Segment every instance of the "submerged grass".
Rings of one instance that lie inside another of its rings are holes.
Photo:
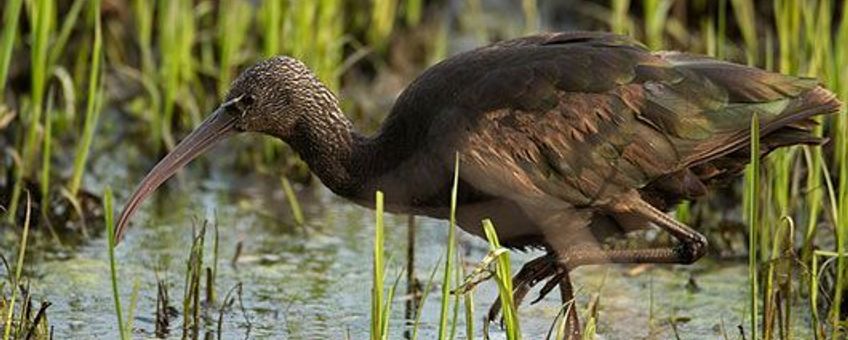
[[[28,241],[29,232],[30,228],[31,200],[29,193],[27,193],[26,208],[26,212],[17,259],[17,262],[13,279],[10,283],[10,288],[12,292],[11,298],[8,301],[8,308],[5,315],[4,326],[3,340],[9,340],[12,335],[13,321],[15,317],[15,306],[17,299],[17,294],[20,283]],[[21,316],[22,321],[26,316],[22,311]]]
[[[111,188],[107,187],[104,193],[104,209],[106,213],[104,215],[108,241],[107,243],[110,268],[110,275],[115,311],[120,337],[123,340],[127,339],[129,335],[123,326],[125,326],[122,314],[122,306],[120,300],[120,293],[118,288],[117,267],[115,256],[115,248],[116,244],[114,231],[112,195]]]

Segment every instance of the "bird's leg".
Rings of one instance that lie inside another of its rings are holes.
[[[576,309],[576,299],[575,301],[573,286],[570,279],[570,274],[568,270],[564,270],[559,276],[559,284],[561,296],[561,300],[567,307],[565,316],[568,339],[581,339],[581,331],[580,324]]]
[[[516,307],[520,305],[527,293],[539,282],[551,276],[557,275],[558,271],[556,264],[557,256],[551,252],[534,259],[526,263],[513,278],[513,296]],[[492,303],[487,316],[487,322],[493,322],[499,313],[502,306],[499,297]]]
[[[661,263],[690,264],[704,255],[708,245],[706,238],[696,231],[670,217],[639,198],[618,205],[619,212],[634,214],[659,226],[681,242],[676,246],[644,249],[603,249],[597,246],[577,247],[557,252],[557,274],[544,285],[534,303],[542,299],[559,284],[563,303],[572,303],[566,313],[568,332],[568,339],[579,339],[581,330],[574,305],[573,287],[570,281],[569,272],[579,266],[586,265],[609,263]]]
[[[634,214],[641,218],[653,223],[669,233],[681,242],[677,246],[636,249],[604,249],[596,246],[576,247],[559,251],[552,251],[527,263],[514,278],[514,295],[517,307],[530,289],[543,279],[550,278],[542,288],[537,299],[532,302],[538,302],[558,285],[565,304],[573,300],[573,287],[570,281],[569,272],[579,266],[609,263],[653,263],[690,264],[704,255],[708,245],[706,238],[698,232],[666,215],[636,196],[636,199],[624,200],[613,206],[613,211],[620,213]],[[572,304],[566,316],[569,329],[569,338],[576,339],[580,337],[580,330],[576,310]],[[490,322],[494,320],[500,310],[500,303],[497,299],[490,309],[488,316]]]
[[[559,256],[552,252],[534,259],[524,265],[518,273],[513,278],[514,289],[513,293],[515,306],[519,306],[530,290],[540,282],[546,279],[551,278],[546,284],[538,298],[530,303],[536,303],[549,293],[557,284],[559,285],[563,304],[569,304],[566,311],[566,322],[569,332],[569,339],[580,339],[580,333],[579,320],[576,311],[573,289],[568,271],[557,263]],[[501,306],[500,299],[496,299],[490,309],[487,318],[487,322],[493,322],[500,312]]]
[[[614,254],[620,259],[615,263],[664,263],[691,264],[703,256],[707,252],[708,242],[706,237],[684,224],[675,220],[666,214],[652,206],[633,193],[612,205],[613,210],[621,213],[632,214],[655,224],[675,237],[680,243],[672,248],[657,249],[634,253],[630,256],[624,253]]]

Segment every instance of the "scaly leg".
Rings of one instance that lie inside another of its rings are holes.
[[[705,254],[708,244],[706,238],[698,232],[666,215],[638,197],[629,196],[613,205],[611,210],[615,213],[632,214],[656,225],[669,233],[681,242],[676,246],[641,249],[619,249],[608,250],[593,246],[554,251],[527,263],[514,278],[515,286],[514,290],[517,307],[530,289],[540,281],[551,277],[541,290],[539,296],[533,303],[537,302],[546,296],[556,285],[560,287],[563,303],[573,302],[573,289],[568,272],[580,266],[610,263],[628,264],[647,263],[690,264]],[[580,339],[579,321],[573,303],[567,315],[568,335],[569,339]],[[488,320],[493,322],[501,307],[498,299],[489,310]],[[549,260],[556,254],[556,262],[553,266]]]
[[[549,253],[532,260],[526,263],[513,278],[513,294],[515,306],[519,306],[528,292],[539,282],[549,277],[556,275],[558,270],[556,265],[558,257],[551,253]],[[487,318],[487,322],[493,322],[500,312],[501,304],[499,297],[492,304],[489,310]]]

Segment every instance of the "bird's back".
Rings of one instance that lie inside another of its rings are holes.
[[[464,160],[471,166],[509,165],[511,168],[505,177],[524,177],[520,185],[587,205],[606,191],[614,194],[616,188],[641,188],[660,178],[670,178],[664,190],[677,190],[680,197],[690,198],[702,190],[699,181],[709,181],[738,170],[738,167],[722,164],[723,158],[745,148],[752,115],[759,115],[767,148],[797,143],[814,143],[819,141],[810,134],[811,116],[837,110],[840,104],[813,79],[792,77],[696,55],[675,52],[652,52],[628,37],[588,31],[546,34],[506,41],[454,56],[431,68],[414,81],[400,97],[384,128],[405,136],[406,142],[446,150],[446,160],[452,160],[451,149],[463,152]],[[521,181],[519,178],[508,178],[493,181]],[[500,183],[490,185],[505,188]]]
[[[652,52],[629,38],[606,33],[571,32],[539,35],[501,42],[454,56],[430,68],[408,87],[398,100],[380,135],[392,143],[395,159],[426,159],[424,163],[442,169],[437,179],[448,185],[455,152],[460,152],[460,178],[474,199],[504,200],[515,203],[531,217],[568,208],[590,208],[599,211],[610,198],[635,189],[650,203],[665,210],[681,199],[690,199],[704,194],[709,186],[735,176],[746,164],[751,117],[757,115],[761,123],[761,136],[765,151],[785,145],[822,142],[811,133],[813,116],[838,111],[840,103],[814,80],[788,76],[690,54],[671,52]],[[436,199],[443,206],[448,198]],[[427,192],[444,193],[445,189]]]

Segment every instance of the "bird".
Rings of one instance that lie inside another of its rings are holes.
[[[604,32],[571,31],[543,33],[497,42],[449,57],[425,70],[402,91],[381,127],[370,136],[357,132],[340,107],[338,98],[301,61],[285,56],[272,57],[244,70],[233,82],[221,105],[147,173],[121,211],[114,237],[119,243],[126,233],[131,217],[147,197],[182,167],[221,140],[247,131],[277,138],[288,144],[331,191],[359,205],[373,208],[375,191],[384,192],[385,211],[449,219],[455,160],[459,164],[456,220],[461,230],[484,238],[481,220],[490,218],[504,247],[517,249],[540,248],[545,254],[526,263],[514,276],[515,304],[519,304],[531,288],[544,281],[540,296],[559,286],[563,303],[574,300],[570,272],[580,266],[613,263],[691,264],[706,254],[709,244],[704,235],[666,214],[681,201],[695,199],[740,175],[750,158],[751,121],[757,117],[761,156],[777,148],[794,145],[818,145],[827,141],[813,133],[817,116],[838,112],[842,104],[815,79],[789,76],[686,52],[652,51],[633,38]],[[671,235],[676,242],[666,246],[620,249],[605,247],[602,241],[610,237],[655,227]],[[573,307],[567,317],[570,338],[579,338],[579,322]],[[498,315],[500,306],[496,300],[487,314],[490,322]]]

